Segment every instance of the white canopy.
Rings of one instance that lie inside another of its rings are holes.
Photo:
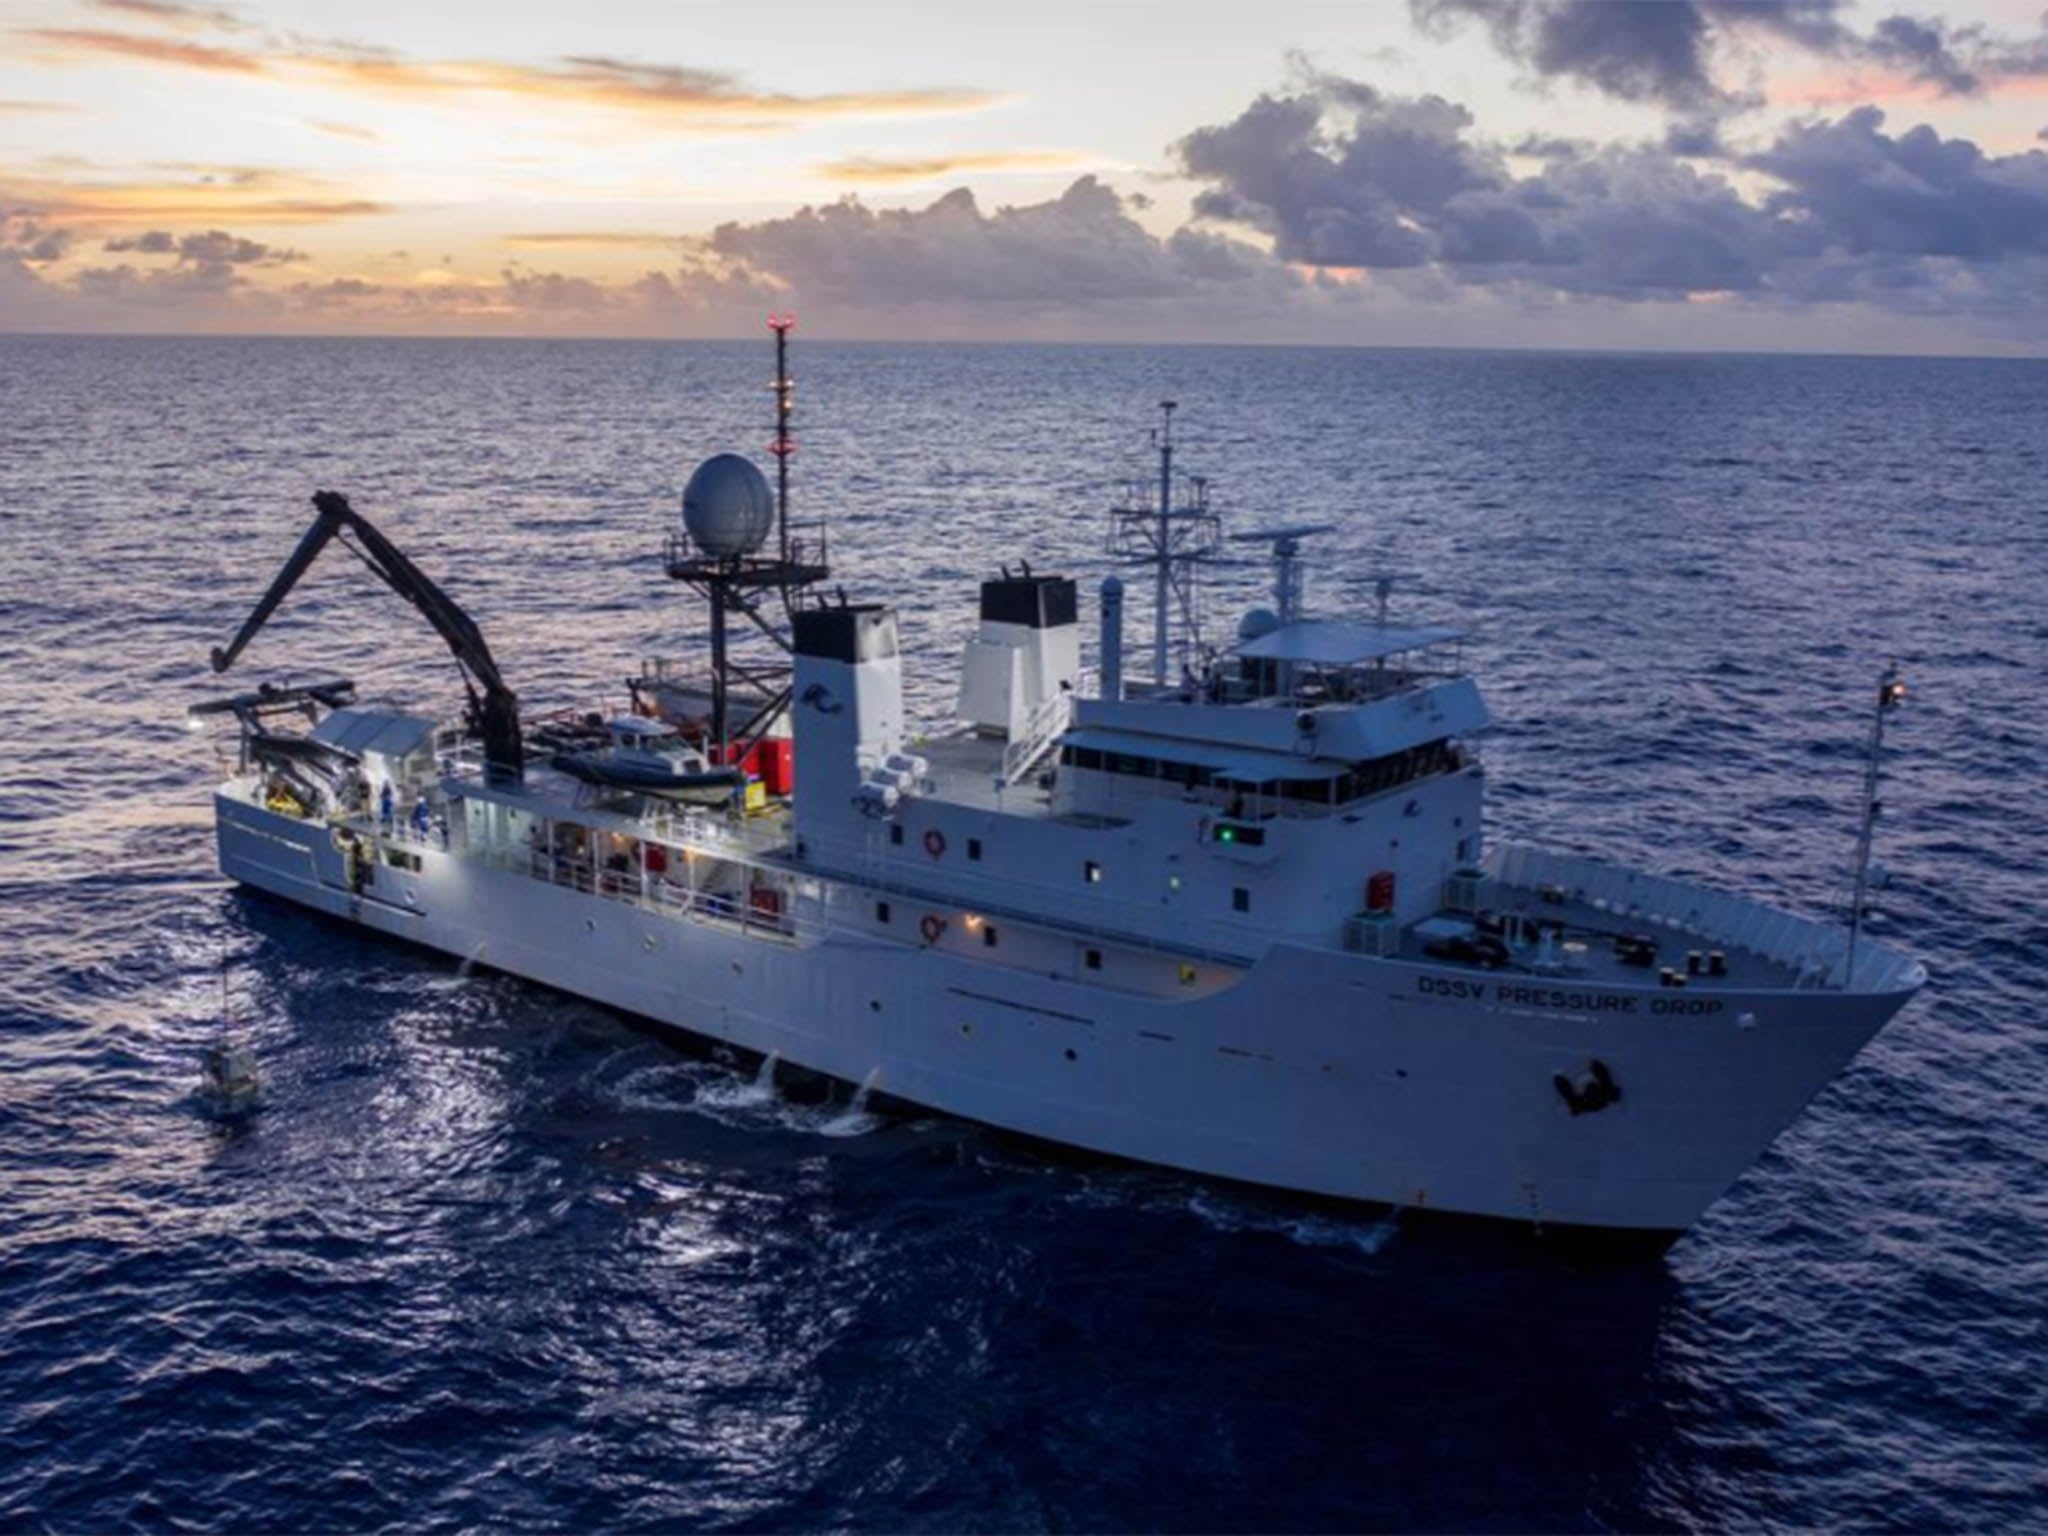
[[[315,740],[359,756],[373,753],[392,758],[406,757],[431,746],[439,724],[433,719],[358,709],[341,709],[330,712],[310,733]]]
[[[1238,647],[1240,657],[1327,666],[1355,665],[1462,639],[1464,632],[1448,628],[1360,625],[1328,620],[1301,620],[1283,626]]]

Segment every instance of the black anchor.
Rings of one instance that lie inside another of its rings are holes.
[[[1619,1101],[1623,1095],[1605,1062],[1595,1059],[1590,1062],[1590,1077],[1583,1085],[1576,1085],[1561,1072],[1553,1080],[1558,1093],[1575,1118],[1582,1114],[1597,1112]]]

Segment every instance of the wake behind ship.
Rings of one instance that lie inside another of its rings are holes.
[[[906,725],[896,611],[888,604],[825,597],[825,538],[789,521],[790,388],[777,368],[777,493],[746,459],[721,454],[692,476],[668,570],[710,603],[709,667],[648,663],[633,680],[635,714],[526,720],[473,620],[342,497],[321,492],[314,526],[215,668],[229,666],[329,541],[346,541],[443,636],[464,671],[469,705],[458,721],[356,707],[349,682],[261,688],[199,708],[239,723],[236,767],[215,794],[220,865],[230,878],[327,913],[904,1101],[1079,1148],[1291,1191],[1591,1232],[1656,1249],[1692,1225],[1925,981],[1920,965],[1860,935],[1861,892],[1848,930],[1689,884],[1535,848],[1485,846],[1478,737],[1489,718],[1455,629],[1392,622],[1385,590],[1372,617],[1315,618],[1302,607],[1302,527],[1241,533],[1271,546],[1275,600],[1244,615],[1228,648],[1200,644],[1195,581],[1222,536],[1202,482],[1175,489],[1169,406],[1156,481],[1137,487],[1111,516],[1111,549],[1154,575],[1150,679],[1126,676],[1122,580],[1100,586],[1097,674],[1084,669],[1078,584],[1020,567],[982,583],[978,627],[960,660],[955,728],[917,739]],[[1897,691],[1888,679],[1879,695],[1870,771]]]

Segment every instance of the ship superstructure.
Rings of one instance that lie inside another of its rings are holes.
[[[1088,672],[1078,583],[1020,566],[981,584],[977,626],[959,663],[955,729],[920,736],[906,719],[897,617],[890,604],[816,596],[822,561],[769,536],[766,481],[729,458],[695,502],[693,585],[774,565],[786,625],[759,625],[787,654],[738,721],[729,693],[643,671],[636,695],[662,722],[557,721],[527,728],[515,762],[487,687],[462,723],[357,708],[346,682],[257,691],[209,706],[242,722],[237,766],[216,794],[221,868],[233,878],[316,909],[908,1102],[1082,1148],[1284,1189],[1668,1242],[1724,1191],[1925,980],[1920,967],[1888,947],[1732,896],[1559,853],[1484,845],[1478,736],[1488,717],[1456,630],[1389,619],[1311,617],[1301,598],[1300,546],[1319,529],[1268,529],[1277,575],[1273,608],[1247,614],[1228,649],[1184,648],[1177,680],[1158,633],[1150,682],[1125,677],[1122,579],[1102,582]],[[311,559],[305,545],[235,642],[240,649]],[[318,717],[303,736],[273,728],[292,710]],[[422,601],[443,636],[475,631]]]

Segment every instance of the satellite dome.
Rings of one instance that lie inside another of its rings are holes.
[[[752,553],[764,544],[774,524],[775,500],[762,471],[745,456],[725,452],[703,461],[692,474],[682,495],[682,515],[686,531],[699,550],[714,559],[728,559]]]
[[[1239,644],[1248,644],[1280,628],[1281,622],[1278,616],[1267,608],[1253,608],[1246,611],[1239,621],[1237,632]]]

